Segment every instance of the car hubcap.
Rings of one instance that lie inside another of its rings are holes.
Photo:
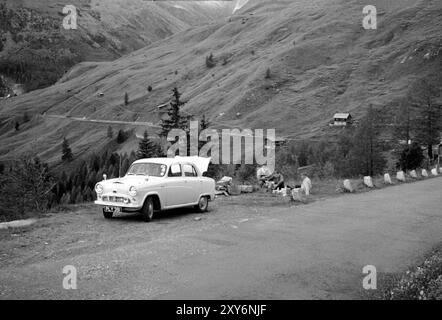
[[[205,209],[207,205],[207,198],[204,197],[200,199],[200,201],[199,206],[200,204],[200,209]]]
[[[153,215],[153,204],[151,203],[149,203],[148,209],[148,213],[149,217],[152,217]]]

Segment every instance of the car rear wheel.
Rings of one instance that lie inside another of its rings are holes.
[[[196,207],[197,211],[203,213],[201,212],[206,212],[208,209],[208,197],[206,196],[204,196],[200,198],[197,206]]]
[[[142,216],[144,221],[146,222],[150,222],[153,218],[154,214],[154,206],[153,199],[150,197],[146,199],[146,200],[141,211]]]
[[[111,211],[106,211],[103,207],[103,215],[105,219],[111,219],[113,216],[113,212]]]

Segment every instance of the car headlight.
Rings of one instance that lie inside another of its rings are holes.
[[[103,192],[103,186],[100,184],[96,184],[95,189],[96,193],[98,194],[102,194]]]
[[[129,188],[129,194],[133,197],[135,197],[137,194],[137,189],[133,186]]]

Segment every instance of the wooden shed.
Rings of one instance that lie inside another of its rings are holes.
[[[350,113],[336,113],[333,118],[333,126],[346,126],[352,123],[352,117]]]

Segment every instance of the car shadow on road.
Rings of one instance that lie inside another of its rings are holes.
[[[195,215],[199,214],[196,209],[192,208],[182,208],[178,209],[175,209],[158,212],[155,212],[154,219],[150,222],[152,223],[167,224],[177,220],[189,218]],[[140,213],[120,213],[112,218],[112,220],[117,220],[121,222],[144,222]]]

